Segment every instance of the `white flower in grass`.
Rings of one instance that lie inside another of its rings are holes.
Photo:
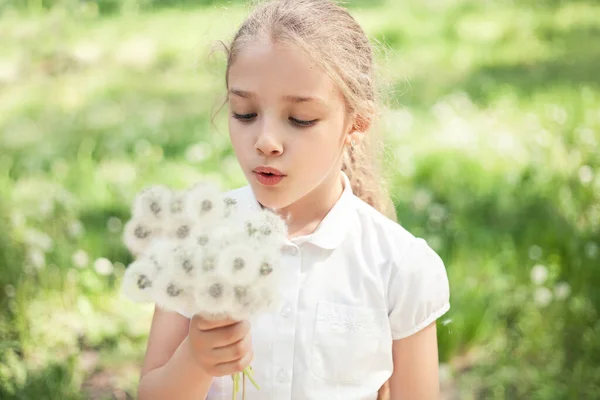
[[[148,188],[140,192],[135,199],[133,203],[133,218],[139,220],[143,221],[147,224],[153,226],[160,226],[170,214],[172,192],[168,187],[157,185]]]
[[[202,226],[209,226],[218,222],[223,218],[225,206],[221,198],[221,194],[219,190],[216,186],[208,184],[198,184],[190,189],[185,200],[185,208],[186,212],[194,222]]]
[[[540,264],[538,264],[533,267],[530,274],[531,279],[533,283],[537,285],[541,285],[547,280],[548,276],[548,271],[546,267]]]
[[[552,300],[552,293],[548,288],[544,287],[541,287],[537,288],[534,295],[534,299],[535,303],[539,308],[543,308],[549,305]]]
[[[121,288],[121,292],[130,299],[137,302],[150,302],[154,301],[153,296],[153,291],[156,284],[156,279],[158,272],[153,262],[148,259],[140,259],[129,265],[125,272]]]
[[[144,251],[148,246],[151,241],[161,234],[161,230],[153,227],[137,219],[131,219],[125,226],[123,237],[125,245],[132,254],[136,256]]]
[[[187,313],[191,312],[194,304],[193,291],[192,283],[184,271],[173,268],[165,268],[160,270],[156,278],[156,283],[153,295],[156,304],[166,310],[176,312],[183,312]]]
[[[558,283],[557,283],[554,289],[554,294],[558,300],[563,300],[570,296],[571,290],[570,285],[566,282],[560,282]]]
[[[85,268],[89,263],[89,258],[88,253],[81,249],[78,249],[72,256],[72,261],[75,266],[79,268]]]
[[[94,268],[96,272],[100,275],[102,275],[107,276],[112,274],[114,270],[114,266],[112,262],[106,258],[98,258],[94,263]]]

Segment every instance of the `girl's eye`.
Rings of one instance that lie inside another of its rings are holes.
[[[241,114],[233,113],[233,116],[234,118],[243,122],[249,122],[256,118],[257,114],[255,113],[245,114]]]
[[[288,119],[295,125],[299,127],[310,127],[315,125],[318,121],[318,119],[313,120],[309,121],[301,120],[291,117]]]

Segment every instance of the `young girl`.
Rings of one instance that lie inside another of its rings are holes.
[[[247,384],[247,398],[267,400],[303,399],[346,400],[386,398],[415,400],[439,398],[436,320],[449,309],[449,286],[443,262],[423,239],[417,238],[393,221],[393,210],[373,166],[377,155],[368,152],[374,141],[369,128],[374,124],[377,108],[373,79],[373,53],[365,33],[348,11],[328,0],[277,0],[259,5],[238,30],[229,48],[225,78],[228,96],[230,137],[236,156],[250,185],[227,193],[243,206],[271,208],[288,221],[290,237],[283,254],[283,304],[278,313],[264,313],[253,320],[208,322],[196,316],[174,314],[156,308],[138,390],[140,400],[231,399],[232,381],[229,376],[251,364],[261,391]]]

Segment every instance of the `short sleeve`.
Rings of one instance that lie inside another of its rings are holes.
[[[425,328],[444,314],[450,309],[449,296],[449,283],[444,263],[437,253],[422,238],[415,238],[402,259],[393,262],[388,291],[388,313],[392,336],[394,340],[405,338]]]

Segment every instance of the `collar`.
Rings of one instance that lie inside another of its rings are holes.
[[[349,211],[351,211],[353,194],[350,181],[345,173],[341,170],[341,176],[343,183],[343,191],[340,197],[312,234],[298,238],[302,243],[307,242],[324,249],[332,250],[336,248],[340,245],[346,234],[350,225]],[[250,211],[254,211],[261,210],[262,207],[255,197],[250,185],[248,185],[243,189],[245,196],[250,200],[248,204]]]

